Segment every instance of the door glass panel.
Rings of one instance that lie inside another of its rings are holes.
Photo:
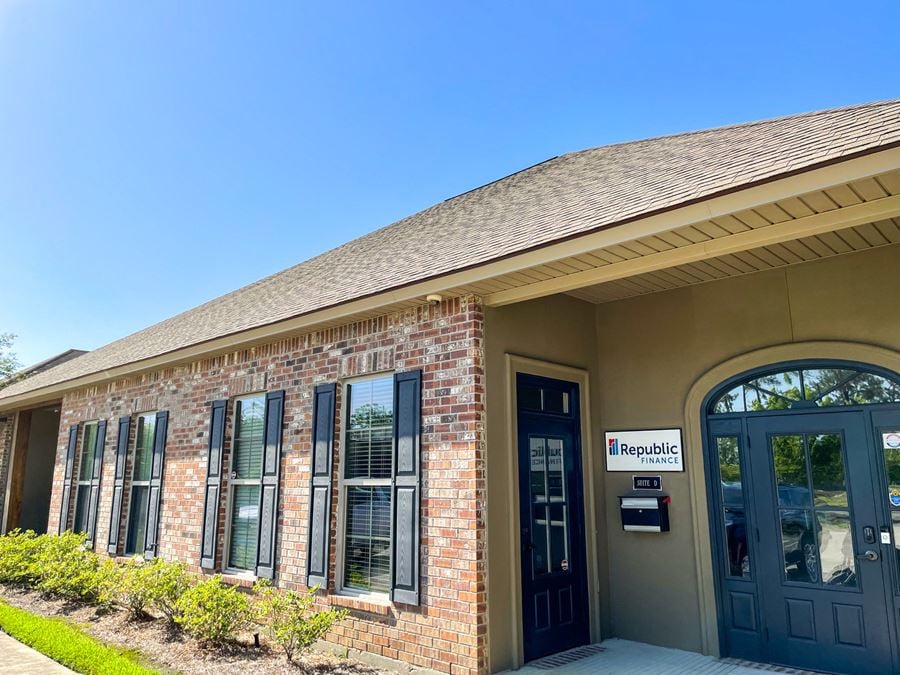
[[[795,407],[828,407],[900,402],[900,382],[877,374],[846,368],[811,368],[802,370],[787,370],[749,379],[733,387],[718,398],[711,411],[717,414],[783,409]]]
[[[850,516],[848,511],[817,511],[818,523],[819,547],[823,583],[830,585],[857,586],[855,568],[855,563]]]
[[[900,507],[900,429],[885,430],[880,430],[880,439],[883,450],[885,463],[885,468],[887,475],[888,493],[887,498],[892,508],[896,508]]]
[[[565,501],[564,458],[563,439],[550,438],[546,439],[547,461],[547,482],[549,497],[549,501]]]
[[[568,392],[559,391],[551,389],[543,389],[543,408],[545,412],[561,414],[569,414],[569,396]]]
[[[840,436],[836,434],[824,434],[809,437],[809,453],[813,486],[816,507],[846,507],[848,503]]]
[[[849,587],[857,587],[852,524],[849,512],[842,439],[840,434],[799,434],[772,436],[771,443],[778,497],[784,571],[786,580],[807,583]],[[810,501],[811,492],[816,498]]]
[[[733,577],[750,578],[750,556],[747,540],[746,508],[744,494],[738,436],[720,436],[715,438],[721,483],[721,495],[725,531],[727,564],[726,573]]]
[[[545,451],[545,439],[541,437],[532,437],[529,439],[530,449],[530,474],[531,496],[533,502],[545,502],[547,498],[546,478],[547,466]]]
[[[536,577],[547,574],[549,570],[548,539],[547,512],[547,506],[541,505],[532,507],[532,552],[533,574]]]
[[[568,536],[568,521],[567,506],[560,504],[549,505],[550,523],[550,538],[551,572],[562,572],[569,571]]]
[[[891,514],[892,521],[893,537],[894,550],[895,564],[897,568],[898,576],[900,579],[900,511],[893,511]]]
[[[783,560],[786,580],[811,583],[817,583],[820,579],[816,540],[812,525],[811,512],[804,509],[780,509],[779,514],[781,525]]]
[[[807,470],[803,439],[802,435],[786,435],[782,436],[773,436],[771,440],[779,505],[781,507],[806,507],[810,505]]]

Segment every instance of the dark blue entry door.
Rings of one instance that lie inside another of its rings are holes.
[[[757,417],[747,419],[750,453],[751,488],[758,542],[757,566],[765,661],[802,668],[845,673],[888,673],[893,671],[888,606],[891,573],[888,560],[883,559],[876,492],[878,468],[865,413],[850,411]]]
[[[573,383],[520,374],[517,378],[519,486],[520,506],[524,656],[527,661],[587,643],[590,639],[588,607],[579,416],[578,386]]]

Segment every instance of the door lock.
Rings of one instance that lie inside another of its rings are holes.
[[[873,550],[867,550],[863,554],[855,556],[860,559],[865,559],[871,561],[876,561],[879,559],[879,555],[877,551]]]
[[[865,526],[863,529],[863,535],[864,543],[869,544],[876,544],[876,537],[875,528],[871,526]]]

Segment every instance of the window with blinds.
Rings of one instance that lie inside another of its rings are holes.
[[[132,463],[132,474],[125,551],[126,555],[140,554],[144,553],[148,516],[153,447],[156,425],[156,413],[145,413],[137,417],[135,444]]]
[[[366,592],[387,593],[390,589],[390,564],[392,443],[394,414],[394,391],[393,376],[354,382],[347,386],[347,417],[342,475],[344,520],[342,588]]]
[[[235,406],[235,423],[228,488],[229,492],[227,525],[228,529],[227,536],[226,567],[231,570],[246,571],[255,571],[259,521],[259,502],[263,454],[265,422],[265,394],[237,399]]]
[[[89,504],[91,489],[91,482],[94,460],[98,428],[98,422],[89,422],[84,425],[81,448],[79,458],[75,513],[73,523],[73,532],[87,533],[89,525]]]

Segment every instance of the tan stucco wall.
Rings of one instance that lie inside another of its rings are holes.
[[[508,476],[509,444],[505,425],[507,388],[504,357],[507,352],[585,368],[590,372],[596,508],[600,528],[596,556],[599,565],[600,621],[601,633],[696,651],[717,650],[714,634],[703,634],[701,612],[709,618],[712,594],[709,555],[700,561],[696,555],[690,472],[699,471],[702,449],[689,432],[685,408],[691,387],[709,370],[744,353],[817,340],[820,346],[799,349],[803,357],[860,358],[866,351],[840,345],[821,346],[823,340],[868,344],[900,352],[900,274],[900,245],[770,271],[593,307],[564,295],[486,311],[486,380],[487,384],[489,632],[492,671],[511,665],[510,609],[516,601],[506,580],[518,559],[501,533],[518,514],[510,511],[511,491]],[[631,473],[605,473],[603,433],[606,429],[684,427],[688,469],[682,474],[663,474],[665,491],[671,495],[671,532],[660,536],[623,533],[619,521],[617,496],[629,492]],[[706,514],[697,514],[703,538]],[[800,358],[793,349],[771,350]],[[698,571],[705,576],[702,594]]]
[[[686,427],[685,399],[693,383],[710,368],[737,355],[774,345],[827,340],[864,343],[900,350],[900,314],[896,310],[900,287],[900,246],[885,248],[598,306],[597,311],[600,385],[594,387],[603,429],[644,428],[667,426]],[[671,514],[672,532],[659,536],[622,533],[616,510],[616,496],[630,489],[630,474],[605,473],[610,579],[610,604],[614,632],[617,636],[698,651],[703,647],[689,475],[664,473],[664,488],[672,497]],[[699,456],[703,449],[686,436],[686,452]],[[855,358],[849,349],[846,358]]]
[[[518,525],[519,517],[512,500],[518,484],[509,481],[510,445],[507,426],[507,386],[505,353],[587,370],[592,387],[597,380],[597,355],[595,325],[595,306],[568,296],[554,296],[485,312],[485,356],[487,387],[488,533],[488,580],[490,665],[493,673],[514,666],[518,651],[512,636],[516,626],[511,625],[512,605],[521,599],[514,595],[509,577],[518,573],[519,559],[515,550],[511,550],[508,533],[511,521]],[[596,593],[600,600],[596,621],[596,635],[609,633],[608,608],[603,599],[608,598],[606,558],[602,524],[605,520],[602,508],[602,496],[596,495],[594,507],[595,522],[601,524],[595,561],[599,583]],[[595,404],[590,412],[591,433],[595,438],[599,431],[599,417]],[[603,485],[599,466],[594,466],[594,488]]]

